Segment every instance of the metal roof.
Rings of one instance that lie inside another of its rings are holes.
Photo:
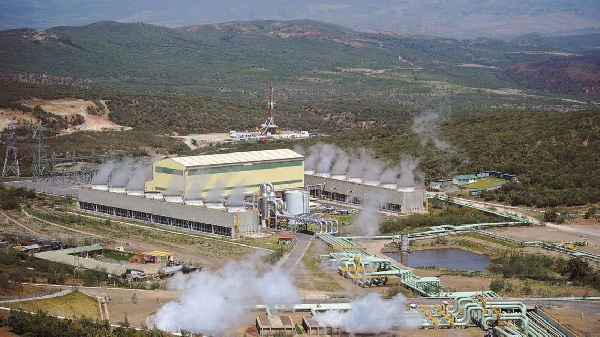
[[[301,159],[305,157],[289,149],[278,149],[276,150],[248,151],[246,152],[237,152],[225,154],[218,154],[169,158],[177,163],[186,167],[208,166],[219,165],[240,164],[267,161],[277,161],[282,160]]]

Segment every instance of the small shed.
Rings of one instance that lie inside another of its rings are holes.
[[[468,174],[466,175],[458,175],[453,177],[453,184],[460,186],[462,185],[469,184],[475,182],[478,178],[476,175],[472,174]]]
[[[287,233],[280,233],[278,236],[278,244],[291,244],[295,243],[297,239],[295,234],[293,233],[285,232]]]
[[[256,318],[256,325],[258,332],[260,336],[271,335],[281,332],[285,333],[289,333],[293,334],[295,326],[290,316],[273,316],[261,315]]]
[[[307,335],[333,335],[334,333],[332,327],[324,326],[318,323],[313,316],[302,316],[302,325]]]
[[[27,253],[31,253],[31,254],[35,253],[40,252],[41,248],[42,247],[38,244],[33,244],[29,245],[21,246],[19,249],[19,251]]]
[[[159,251],[155,251],[140,253],[139,258],[137,257],[132,258],[130,262],[137,263],[135,262],[144,263],[161,263],[166,264],[170,262],[173,262],[174,258],[174,254],[167,252]]]

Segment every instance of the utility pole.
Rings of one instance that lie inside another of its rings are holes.
[[[15,145],[14,136],[14,126],[11,120],[8,125],[8,136],[5,156],[3,168],[2,173],[2,177],[6,177],[9,173],[13,173],[18,177],[20,177],[20,172],[19,163],[17,155],[17,149]],[[9,164],[9,157],[12,157],[12,159]]]
[[[33,156],[31,171],[33,177],[40,177],[47,173],[47,163],[46,146],[44,145],[44,141],[46,128],[40,124],[36,129],[35,133],[36,145]]]

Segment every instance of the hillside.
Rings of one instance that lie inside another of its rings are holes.
[[[471,103],[483,99],[476,92],[477,88],[498,89],[519,87],[501,75],[504,68],[518,63],[548,59],[549,47],[524,45],[483,38],[464,40],[373,31],[356,31],[339,26],[308,20],[290,21],[258,21],[192,26],[175,29],[140,23],[128,24],[112,22],[102,22],[80,27],[55,27],[42,32],[29,29],[0,31],[0,71],[4,78],[29,78],[30,82],[42,75],[81,85],[119,90],[188,93],[226,97],[256,97],[259,89],[273,82],[288,90],[279,94],[286,100],[316,100],[371,98],[394,101],[414,101],[431,92],[432,87],[441,85],[463,97],[458,101]]]
[[[542,61],[525,63],[521,63],[507,68],[506,73],[512,80],[526,87],[538,90],[548,90],[568,94],[584,94],[590,96],[600,96],[600,54],[599,52],[584,56],[577,56],[554,58]]]

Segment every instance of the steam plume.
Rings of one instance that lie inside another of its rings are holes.
[[[347,312],[329,311],[315,316],[315,320],[322,325],[342,329],[351,334],[358,333],[368,333],[377,334],[393,328],[398,327],[403,330],[411,330],[420,327],[422,323],[422,317],[419,313],[406,312],[405,306],[406,298],[400,294],[391,299],[387,300],[382,299],[378,293],[372,293],[364,297],[358,299],[352,303],[352,310]]]
[[[299,302],[300,296],[288,277],[277,267],[267,267],[256,260],[252,261],[247,260],[230,262],[221,269],[214,272],[198,272],[187,275],[177,274],[167,283],[170,289],[183,291],[181,297],[176,301],[169,302],[159,309],[155,315],[149,318],[149,323],[161,329],[174,332],[185,329],[195,333],[202,333],[208,335],[221,336],[227,330],[236,328],[244,316],[245,308],[251,307],[257,304],[278,305],[287,305]]]
[[[419,136],[422,146],[425,146],[430,140],[435,147],[441,150],[447,150],[450,146],[447,142],[440,140],[438,136],[439,130],[439,121],[441,117],[439,112],[432,111],[427,111],[422,114],[417,116],[413,119],[412,130]]]
[[[116,163],[113,161],[109,161],[109,162],[102,164],[99,168],[97,172],[93,177],[92,180],[92,184],[97,185],[103,185],[101,184],[107,185],[112,172],[116,166]]]
[[[363,207],[358,214],[356,219],[356,223],[358,227],[359,231],[361,231],[363,235],[368,236],[374,236],[378,234],[379,230],[379,215],[378,211],[380,207],[381,197],[377,192],[370,192],[366,197],[364,201]]]
[[[403,157],[401,161],[399,166],[400,170],[400,179],[398,185],[402,187],[412,186],[416,186],[416,169],[419,163],[419,159],[415,159],[408,157]]]
[[[127,183],[127,190],[133,191],[134,190],[138,191],[139,190],[144,190],[144,184],[147,179],[147,171],[151,170],[151,166],[146,165],[148,164],[139,163],[134,170],[131,175]]]

